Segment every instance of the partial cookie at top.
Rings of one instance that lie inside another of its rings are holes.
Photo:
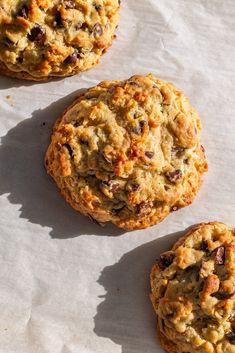
[[[168,353],[235,353],[235,229],[217,221],[206,224],[201,224],[194,228],[176,243],[172,249],[162,254],[152,269],[151,276],[151,299],[158,318],[158,332],[161,344]]]
[[[195,197],[202,181],[203,174],[207,169],[207,164],[200,140],[201,126],[199,116],[191,106],[187,98],[173,85],[156,78],[152,75],[145,76],[134,76],[125,81],[106,81],[88,90],[75,101],[73,105],[66,110],[56,123],[53,132],[50,145],[46,154],[45,162],[48,173],[52,176],[68,202],[78,211],[101,223],[110,221],[122,228],[129,229],[139,229],[148,227],[159,222],[172,212],[191,203]]]
[[[53,1],[43,0],[14,1],[0,0],[0,72],[6,75],[18,78],[41,81],[54,77],[59,77],[70,76],[86,70],[97,64],[101,57],[112,43],[119,18],[120,0],[51,0]]]

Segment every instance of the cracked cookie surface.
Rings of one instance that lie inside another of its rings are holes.
[[[86,70],[99,63],[100,58],[112,43],[119,18],[120,0],[114,0],[20,0],[14,1],[4,0],[0,0],[0,72],[13,77],[32,80],[44,80],[54,77],[61,77],[73,75]]]
[[[171,250],[162,254],[152,269],[151,276],[151,299],[158,318],[158,332],[161,344],[166,351],[170,353],[235,353],[235,230],[222,223],[216,222],[201,224],[190,230],[188,234],[177,242]]]
[[[97,86],[89,89],[75,100],[72,106],[68,108],[55,124],[50,145],[46,153],[45,164],[48,172],[54,179],[68,202],[78,211],[101,223],[110,221],[122,228],[129,229],[140,229],[156,224],[166,217],[169,213],[187,205],[192,202],[200,186],[203,174],[207,169],[204,151],[200,143],[200,119],[186,98],[174,85],[158,79],[151,75],[145,76],[134,76],[125,81],[104,81]]]

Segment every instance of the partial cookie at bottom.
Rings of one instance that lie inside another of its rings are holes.
[[[235,353],[235,230],[220,222],[212,222],[207,224],[201,224],[195,227],[175,244],[171,250],[162,254],[152,269],[151,276],[151,300],[157,315],[158,325],[158,333],[162,347],[169,353]]]

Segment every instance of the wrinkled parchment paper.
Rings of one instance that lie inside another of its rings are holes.
[[[0,77],[0,124],[1,128],[0,171],[0,353],[162,353],[156,337],[156,320],[149,301],[149,272],[152,264],[161,251],[168,249],[185,229],[195,223],[218,219],[234,226],[235,154],[235,68],[234,63],[235,45],[235,0],[124,0],[117,39],[98,67],[82,75],[53,82],[38,84]],[[210,167],[203,186],[194,204],[173,214],[159,225],[146,230],[126,233],[110,225],[104,228],[100,228],[71,209],[62,198],[53,182],[46,174],[43,167],[43,155],[49,140],[52,124],[61,111],[73,100],[79,90],[96,84],[103,79],[125,79],[136,73],[145,74],[149,72],[174,83],[184,91],[200,114],[203,127],[203,143],[206,148]]]

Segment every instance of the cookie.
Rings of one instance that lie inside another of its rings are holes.
[[[201,126],[199,117],[183,94],[173,85],[156,78],[152,75],[145,76],[134,76],[125,81],[105,81],[87,91],[75,100],[72,106],[67,109],[55,125],[50,145],[47,151],[45,162],[48,173],[53,177],[65,198],[75,209],[101,223],[111,221],[119,227],[131,230],[145,228],[160,222],[171,212],[190,204],[193,200],[201,184],[203,173],[208,169],[204,154],[204,150],[200,143]]]
[[[235,353],[235,230],[222,223],[216,222],[201,224],[194,228],[176,243],[171,250],[162,254],[151,270],[151,298],[158,320],[158,333],[162,347],[170,353]]]
[[[74,75],[89,69],[99,63],[101,57],[106,51],[112,43],[119,18],[120,0],[31,0],[25,1],[19,0],[15,1],[1,0],[0,5],[0,73],[17,78],[37,81],[44,80],[55,77],[62,77]]]

